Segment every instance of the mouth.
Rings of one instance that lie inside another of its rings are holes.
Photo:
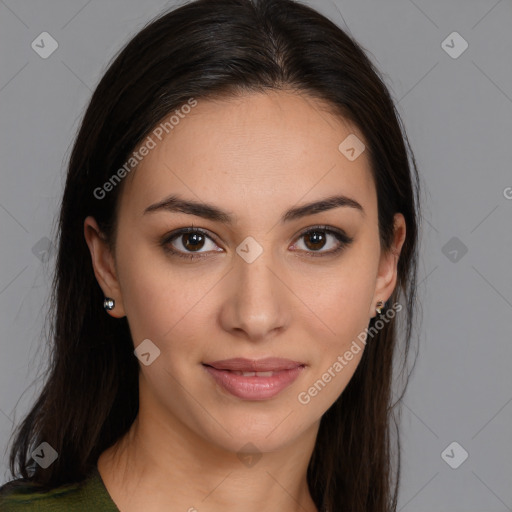
[[[242,358],[235,358],[205,363],[202,364],[221,370],[228,370],[238,372],[276,372],[293,369],[299,366],[305,366],[304,363],[282,358],[269,357],[263,359],[253,360]]]
[[[250,360],[242,358],[235,358],[227,360],[217,361],[202,364],[207,372],[222,389],[232,395],[245,400],[266,400],[274,397],[294,382],[306,366],[304,363],[280,358],[269,358],[257,360]]]

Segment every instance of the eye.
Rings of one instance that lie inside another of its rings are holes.
[[[316,257],[319,256],[329,256],[337,253],[353,242],[353,238],[349,237],[342,231],[335,228],[331,228],[327,226],[316,226],[301,233],[299,237],[299,242],[295,246],[304,251],[310,256]],[[321,251],[326,247],[330,250]],[[305,249],[300,247],[302,245]]]
[[[183,228],[173,232],[173,233],[162,240],[162,245],[166,251],[178,256],[191,259],[204,257],[202,256],[196,256],[195,253],[209,252],[210,251],[221,252],[223,249],[215,249],[216,245],[211,237],[204,231],[193,227]],[[209,248],[208,246],[208,241],[212,244]],[[206,251],[202,251],[200,250],[206,247]]]

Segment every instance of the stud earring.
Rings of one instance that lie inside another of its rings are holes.
[[[107,297],[105,297],[103,305],[105,309],[105,310],[109,311],[115,308],[115,300],[111,298]]]
[[[380,301],[377,302],[376,306],[376,310],[378,314],[381,314],[384,303],[381,299]]]

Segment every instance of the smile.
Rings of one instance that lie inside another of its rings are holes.
[[[225,391],[236,397],[246,400],[266,400],[274,397],[294,382],[306,366],[302,363],[283,359],[271,358],[255,361],[238,358],[210,363],[203,363],[203,367],[218,385]]]

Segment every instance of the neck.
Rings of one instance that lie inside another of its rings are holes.
[[[233,511],[256,512],[263,510],[271,512],[318,512],[310,494],[306,477],[308,464],[314,447],[319,423],[315,423],[297,439],[274,451],[238,454],[213,445],[181,424],[164,422],[140,409],[139,414],[127,434],[101,455],[98,461],[98,469],[108,491],[121,512],[143,509],[147,512],[166,510],[172,503],[172,509],[190,512],[229,512]]]

